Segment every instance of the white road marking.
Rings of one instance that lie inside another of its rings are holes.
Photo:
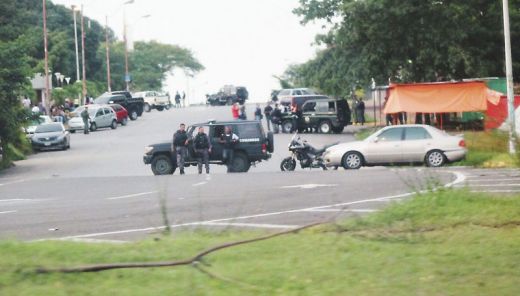
[[[475,182],[505,182],[516,181],[520,181],[520,178],[513,178],[509,179],[501,178],[498,178],[494,179],[479,179],[467,180],[468,183]]]
[[[26,181],[25,179],[21,179],[19,180],[13,181],[5,183],[0,184],[0,188],[2,186],[12,185],[13,184],[21,183]]]
[[[157,191],[150,191],[152,192],[147,192],[132,194],[122,196],[118,196],[114,197],[106,198],[108,200],[117,200],[130,198],[142,196],[151,195],[159,192]]]
[[[455,186],[458,188],[463,187],[516,187],[520,186],[520,184],[518,183],[511,183],[509,184],[487,184],[469,185],[465,185],[463,184]]]
[[[299,227],[296,225],[288,225],[268,224],[247,223],[232,223],[234,222],[229,223],[209,222],[207,223],[200,223],[197,225],[216,226],[224,226],[229,227],[227,226],[238,227],[242,227],[259,228],[280,229],[290,229]]]
[[[304,184],[300,185],[284,186],[283,186],[280,188],[285,189],[293,189],[297,188],[304,189],[312,189],[324,187],[335,187],[339,185],[337,184]]]
[[[3,199],[1,200],[0,201],[1,202],[13,202],[28,201],[32,201],[35,199]]]
[[[375,209],[310,209],[312,210],[307,210],[304,212],[344,212],[349,213],[347,212],[358,213],[371,213],[379,211]]]
[[[208,183],[206,182],[200,182],[198,183],[192,184],[193,188],[194,187],[202,186]]]
[[[14,213],[18,212],[15,210],[13,211],[6,211],[0,212],[0,214],[7,214]]]
[[[474,190],[470,192],[477,193],[520,193],[520,190]]]
[[[317,209],[322,209],[338,207],[343,207],[356,204],[392,200],[415,195],[418,192],[407,193],[382,197],[335,204],[323,206],[281,211],[261,214],[249,215],[204,221],[176,224],[171,225],[170,228],[175,228],[198,225],[205,223],[215,223],[232,221],[264,217],[273,216],[291,213],[297,213]],[[158,227],[154,227],[130,229],[124,230],[77,235],[65,237],[63,238],[86,238],[110,235],[123,234],[139,232],[144,232],[159,231],[165,229],[163,225]],[[455,172],[447,171],[457,176],[455,181],[447,184],[443,187],[449,187],[465,181],[465,175],[459,172]],[[425,191],[420,191],[419,193],[427,192]]]
[[[117,240],[105,240],[99,239],[81,238],[64,238],[60,239],[45,239],[48,241],[56,240],[57,241],[67,241],[85,243],[98,243],[117,244],[123,244],[128,243],[127,241]]]

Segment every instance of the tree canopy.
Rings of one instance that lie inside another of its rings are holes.
[[[328,22],[330,29],[326,34],[317,36],[316,41],[326,47],[318,53],[316,57],[306,63],[290,67],[285,74],[295,84],[304,84],[334,95],[347,95],[353,87],[367,87],[373,77],[378,84],[385,84],[389,81],[400,82],[415,82],[457,80],[464,78],[504,76],[504,51],[502,6],[501,1],[489,0],[425,0],[421,1],[407,0],[300,0],[300,6],[294,12],[301,17],[303,24],[317,20]],[[511,37],[514,61],[520,60],[520,0],[510,0]],[[520,62],[514,62],[515,78],[520,78]]]

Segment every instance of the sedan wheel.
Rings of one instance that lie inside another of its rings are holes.
[[[95,122],[92,122],[90,126],[90,130],[93,132],[97,130],[97,126]]]
[[[125,126],[128,124],[128,117],[127,117],[123,118],[123,119],[121,123],[124,127]]]
[[[116,129],[117,127],[117,121],[115,120],[113,120],[110,127],[112,128],[110,129]]]
[[[430,167],[440,167],[445,163],[446,159],[444,155],[441,151],[435,150],[429,152],[426,157],[426,165]]]
[[[342,160],[342,166],[346,169],[360,169],[363,163],[363,159],[361,155],[357,152],[350,152],[346,153]]]

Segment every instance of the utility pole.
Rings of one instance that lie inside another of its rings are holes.
[[[108,92],[111,92],[111,83],[110,64],[110,51],[109,46],[108,27],[108,16],[106,16],[105,32],[106,46],[106,57],[107,77],[107,86]]]
[[[48,54],[47,33],[47,25],[46,16],[47,18],[46,9],[46,0],[42,0],[43,2],[43,24],[44,46],[44,56],[45,78],[45,94],[42,100],[42,104],[47,112],[50,111],[48,107],[50,102],[51,97],[50,96],[49,73],[48,60]]]
[[[129,91],[129,85],[130,79],[128,67],[128,54],[127,35],[127,29],[126,16],[126,12],[124,12],[124,32],[123,36],[124,40],[125,60],[125,77],[126,91]]]
[[[79,81],[80,79],[79,66],[79,62],[78,43],[77,29],[76,12],[76,6],[74,5],[72,5],[73,16],[74,24],[75,45],[76,63],[76,81]]]
[[[509,115],[509,150],[510,154],[516,154],[516,141],[515,118],[514,93],[513,84],[513,73],[512,62],[511,45],[510,34],[509,13],[509,9],[508,0],[503,0],[503,16],[504,28],[505,50],[506,73],[507,85],[508,111]]]
[[[82,94],[84,102],[84,104],[87,104],[86,98],[87,92],[86,83],[86,79],[85,58],[85,39],[84,24],[83,5],[81,7],[81,31],[82,39],[81,37],[82,49]]]

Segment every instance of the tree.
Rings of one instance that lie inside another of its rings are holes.
[[[367,0],[363,1],[347,0],[300,0],[300,7],[294,11],[301,17],[304,24],[311,21],[324,20],[332,26],[328,33],[317,37],[318,42],[327,46],[317,57],[299,67],[299,75],[308,83],[330,93],[348,93],[352,87],[363,85],[368,86],[372,77],[379,83],[386,83],[390,80],[397,82],[410,82],[441,81],[474,77],[504,76],[504,57],[502,27],[502,13],[500,1],[488,0],[446,0],[442,1],[430,0],[425,1],[397,0]],[[520,10],[511,10],[511,26],[514,60],[520,60]],[[516,79],[520,78],[520,62],[514,64]],[[512,7],[519,7],[520,0],[514,0],[509,2]]]

